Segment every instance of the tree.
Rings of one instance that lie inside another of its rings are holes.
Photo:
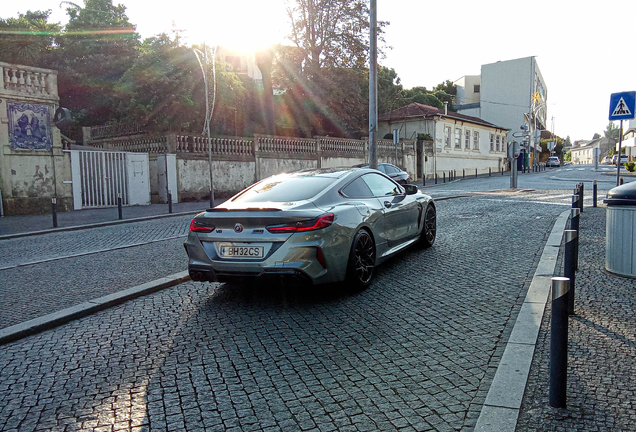
[[[56,39],[62,27],[58,24],[47,23],[52,10],[46,11],[28,11],[24,14],[19,14],[18,18],[0,19],[0,61],[17,64],[40,67],[47,67],[48,57],[53,49]]]
[[[289,37],[296,46],[303,49],[306,75],[310,78],[317,74],[322,67],[363,69],[367,62],[369,47],[369,10],[366,1],[358,0],[294,0],[287,10],[291,23],[291,33]],[[381,29],[389,23],[383,22],[378,22],[380,36]]]
[[[101,124],[111,120],[116,117],[120,103],[115,96],[114,87],[124,74],[133,64],[137,56],[137,49],[139,38],[125,13],[126,8],[122,5],[114,6],[111,0],[85,0],[85,8],[72,4],[67,10],[69,21],[62,36],[58,40],[59,44],[54,67],[59,70],[58,81],[58,89],[61,105],[70,109],[73,115],[74,123],[70,133],[75,139],[81,136],[80,127]]]
[[[192,51],[186,48],[180,47],[165,34],[144,40],[139,50],[140,54],[133,64],[125,73],[114,88],[120,101],[118,116],[124,123],[136,123],[146,125],[150,131],[162,132],[191,130],[196,127],[200,129],[203,123],[203,116],[198,112],[195,98],[196,90],[200,91],[203,86],[199,84],[201,75],[199,65]]]
[[[620,129],[614,124],[615,123],[610,121],[607,126],[604,132],[604,137],[615,141],[619,141],[620,133]]]
[[[441,91],[449,95],[456,96],[457,92],[457,87],[451,80],[447,80],[442,83],[438,84],[434,89],[436,91]]]
[[[403,87],[400,82],[400,79],[394,69],[386,67],[380,66],[378,70],[378,111],[380,114],[387,113],[399,107],[404,106],[404,102]]]
[[[592,140],[597,140],[595,139],[601,138],[601,135],[597,133],[596,132],[593,136]]]

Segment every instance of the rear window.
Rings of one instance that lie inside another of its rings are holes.
[[[256,184],[242,193],[231,201],[236,202],[287,202],[307,200],[312,198],[339,179],[331,177],[311,176],[306,177],[300,176],[292,176],[282,175],[270,178]]]

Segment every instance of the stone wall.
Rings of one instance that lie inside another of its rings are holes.
[[[228,197],[258,180],[275,174],[309,168],[322,168],[348,166],[366,163],[368,159],[368,141],[327,137],[301,138],[257,135],[253,138],[233,137],[211,137],[209,141],[212,163],[212,173],[215,197]],[[207,136],[170,134],[162,136],[141,136],[91,139],[90,130],[85,130],[84,139],[85,144],[102,149],[150,153],[151,191],[152,202],[159,202],[158,183],[154,178],[161,171],[161,167],[152,166],[157,154],[166,153],[176,154],[178,192],[180,201],[203,200],[209,198],[210,166]],[[400,166],[416,179],[416,160],[415,141],[403,140],[396,148],[390,140],[379,140],[378,145],[379,162],[389,162]]]
[[[29,214],[51,212],[51,198],[56,198],[59,211],[73,209],[72,190],[71,185],[65,181],[71,181],[69,154],[63,151],[60,131],[54,126],[53,117],[59,103],[57,91],[57,72],[52,70],[11,64],[0,62],[0,189],[2,196],[2,209],[4,215]]]

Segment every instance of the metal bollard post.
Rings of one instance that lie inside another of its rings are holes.
[[[597,192],[598,194],[597,180],[594,180],[593,183],[593,207],[596,208],[597,206]]]
[[[580,211],[583,212],[584,202],[584,183],[582,182],[581,181],[580,186],[579,192],[580,196],[579,204],[580,208]]]
[[[443,174],[443,183],[446,183],[446,175],[444,171]]]
[[[423,177],[423,186],[426,186],[426,174],[424,174]]]
[[[575,260],[575,269],[578,270],[578,253],[579,237],[578,233],[580,230],[580,209],[576,208],[571,209],[571,214],[570,229],[577,232],[577,236],[575,240],[575,250],[574,254]]]
[[[564,254],[564,277],[570,279],[570,289],[568,295],[568,304],[567,309],[568,315],[574,315],[575,293],[575,284],[576,264],[578,260],[576,255],[577,253],[577,246],[578,232],[574,230],[564,230],[565,237]]]
[[[461,178],[465,179],[465,169],[463,169],[463,177]]]
[[[478,175],[478,170],[476,167],[475,172],[475,176],[477,179]]]
[[[489,177],[491,177],[492,173],[492,171],[490,167],[489,168]]]
[[[118,215],[120,220],[124,219],[123,218],[122,204],[122,200],[121,193],[118,193],[117,201],[118,203]]]
[[[53,227],[56,228],[58,227],[57,214],[57,206],[56,199],[54,196],[51,200],[52,206],[52,211]]]
[[[453,176],[454,180],[458,179],[457,178],[457,171],[455,170],[453,170],[454,175]]]
[[[556,277],[551,279],[552,283],[552,305],[551,328],[550,353],[550,377],[549,400],[550,406],[557,408],[566,408],[567,380],[568,327],[567,296],[570,287],[570,283],[569,279],[562,277]]]
[[[621,186],[622,185],[624,184],[624,180],[623,177],[621,177],[619,182]]]
[[[435,184],[439,183],[438,182],[438,176],[436,172],[435,174]]]
[[[173,213],[173,206],[172,199],[172,195],[170,190],[168,190],[168,195],[167,193],[168,201],[169,213]]]

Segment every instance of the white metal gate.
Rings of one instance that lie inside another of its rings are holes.
[[[74,206],[75,210],[89,208],[114,207],[118,205],[117,199],[120,194],[122,200],[122,205],[149,204],[149,189],[148,154],[129,153],[125,152],[105,151],[71,150],[71,162]],[[129,159],[134,159],[134,167],[132,170]]]

